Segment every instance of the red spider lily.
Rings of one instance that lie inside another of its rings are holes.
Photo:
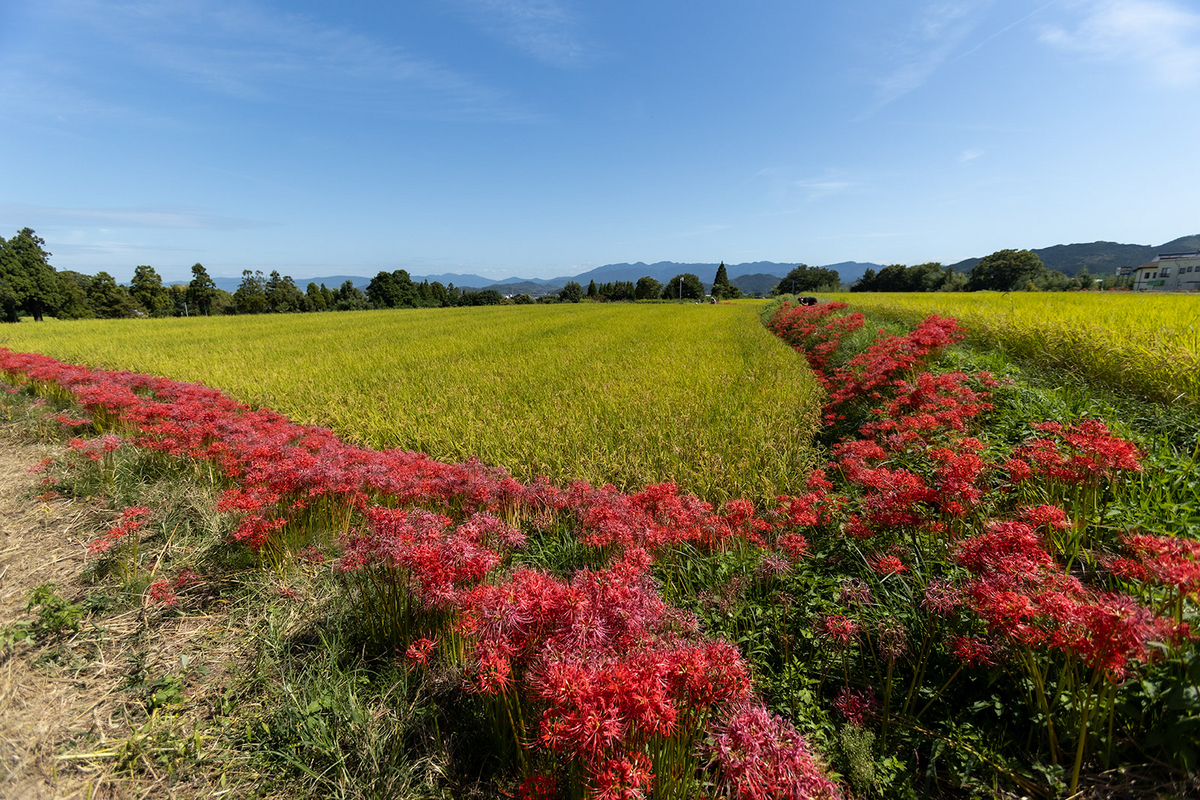
[[[833,707],[851,723],[860,727],[864,726],[869,716],[873,714],[879,705],[874,691],[871,687],[859,692],[847,687],[841,690],[833,702]]]
[[[840,418],[839,408],[852,401],[864,398],[881,399],[885,391],[894,387],[897,377],[910,370],[929,354],[962,339],[966,335],[954,320],[933,316],[929,317],[908,335],[885,337],[832,372],[826,380],[831,389],[827,405],[826,420],[833,421]]]
[[[866,606],[871,604],[872,598],[870,587],[863,581],[856,579],[845,579],[840,585],[838,598],[840,603],[848,606],[852,604]]]
[[[88,548],[89,554],[96,555],[106,552],[119,543],[128,535],[137,531],[141,526],[144,517],[149,514],[149,508],[142,506],[126,508],[122,513],[118,524],[108,529],[105,535],[89,543]]]
[[[777,541],[777,546],[794,563],[802,560],[807,554],[809,550],[809,545],[805,537],[798,533],[791,533],[781,536]]]
[[[811,366],[821,375],[825,370],[830,356],[837,350],[845,336],[863,326],[865,319],[861,313],[838,316],[832,316],[847,307],[845,303],[831,303],[814,306],[794,306],[785,302],[776,312],[767,324],[771,331],[795,348],[803,351]]]
[[[997,648],[995,644],[979,638],[963,636],[953,636],[950,641],[952,651],[955,657],[970,667],[982,666],[997,666]]]
[[[869,526],[857,515],[850,515],[843,526],[843,533],[857,540],[863,540],[871,538],[875,536],[875,531]]]
[[[846,649],[857,641],[861,626],[853,620],[843,615],[836,614],[823,617],[816,626],[818,635],[834,644],[838,649]]]
[[[534,773],[523,780],[517,791],[518,800],[555,800],[557,787],[554,780],[551,776],[540,773]]]
[[[897,575],[908,572],[908,568],[896,555],[875,555],[868,559],[871,569],[880,576]]]
[[[961,433],[967,431],[968,423],[984,411],[992,408],[991,404],[986,402],[987,393],[983,388],[977,391],[967,384],[974,379],[985,387],[994,384],[987,372],[971,377],[959,372],[937,374],[922,372],[912,382],[900,381],[895,384],[898,393],[895,398],[872,412],[878,419],[861,427],[860,434],[866,437],[878,439],[895,435],[895,441],[903,446],[928,440],[934,435],[943,435],[951,431]]]
[[[1148,660],[1148,644],[1153,641],[1175,644],[1188,635],[1186,627],[1178,626],[1171,620],[1157,618],[1146,608],[1127,596],[1110,594],[1099,597],[1095,602],[1080,605],[1077,610],[1079,622],[1078,631],[1068,645],[1083,657],[1092,667],[1105,673],[1116,683],[1125,679],[1131,662],[1135,659]]]
[[[1037,506],[1019,509],[1016,515],[1018,519],[1035,528],[1044,527],[1047,531],[1068,529],[1072,526],[1064,510],[1061,507],[1045,504]]]
[[[960,542],[955,557],[958,562],[976,573],[998,573],[1017,578],[1033,578],[1052,564],[1052,557],[1045,551],[1042,537],[1033,531],[1027,524],[1013,521],[992,521],[986,525],[984,534]]]
[[[1027,462],[1034,473],[1069,484],[1082,485],[1094,485],[1121,472],[1141,472],[1140,454],[1135,445],[1112,434],[1104,424],[1097,420],[1086,420],[1068,428],[1054,422],[1038,423],[1033,426],[1037,431],[1050,435],[1029,440],[1017,450],[1014,456]]]
[[[1200,543],[1179,537],[1132,534],[1123,538],[1124,547],[1135,557],[1131,559],[1113,559],[1108,564],[1110,570],[1116,574],[1141,581],[1172,587],[1181,593],[1188,594],[1200,591]]]
[[[945,579],[934,579],[928,583],[924,590],[923,603],[926,609],[941,616],[947,616],[954,612],[962,603],[961,591]]]
[[[742,800],[799,800],[811,798],[839,798],[840,794],[836,786],[825,774],[824,767],[812,752],[808,744],[790,723],[771,713],[760,705],[746,703],[735,708],[715,732],[710,750],[714,764],[718,767],[728,796]]]
[[[486,649],[477,657],[476,668],[476,687],[481,693],[490,695],[501,694],[507,691],[510,685],[512,676],[512,666],[510,661],[507,657],[492,649]]]
[[[594,796],[599,800],[641,800],[652,785],[653,779],[652,764],[648,756],[641,752],[618,758],[610,759],[593,776],[594,786]]]
[[[765,579],[778,578],[788,574],[792,571],[792,564],[789,559],[797,560],[807,548],[807,542],[803,542],[801,547],[797,548],[798,555],[793,556],[792,552],[788,552],[788,559],[772,551],[765,551],[759,562],[757,571],[760,577]],[[785,547],[787,543],[780,543],[781,550]]]
[[[120,449],[124,443],[122,437],[109,433],[92,439],[86,440],[75,438],[71,439],[68,443],[69,448],[83,453],[89,461],[100,461],[103,457]]]
[[[422,637],[412,642],[406,650],[405,655],[410,665],[417,666],[425,666],[436,646],[438,642]]]
[[[974,508],[979,504],[984,495],[983,483],[988,465],[977,454],[970,452],[955,452],[946,448],[938,448],[929,452],[929,459],[937,464],[935,472],[935,487],[942,497],[942,508],[953,516],[965,516],[965,508]]]
[[[178,604],[178,598],[174,589],[167,580],[159,580],[150,585],[148,591],[149,597],[152,603],[168,608],[172,608]]]
[[[895,618],[889,618],[880,621],[877,626],[877,638],[879,650],[887,662],[894,662],[905,655],[908,650],[907,630]]]

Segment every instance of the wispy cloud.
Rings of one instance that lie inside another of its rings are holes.
[[[34,220],[39,225],[85,226],[104,229],[145,228],[228,230],[260,228],[273,224],[256,220],[228,217],[207,213],[200,209],[175,207],[111,208],[80,208],[52,207],[17,204],[0,204],[0,215],[18,219]]]
[[[95,35],[102,57],[132,59],[139,67],[165,71],[211,93],[252,102],[297,103],[328,106],[356,105],[408,116],[475,117],[521,121],[534,116],[504,92],[429,59],[417,56],[399,44],[301,15],[283,13],[251,3],[234,3],[229,0],[195,0],[185,3],[132,2],[108,3],[95,0],[60,0],[52,5],[53,15],[65,24],[83,25]]]
[[[804,192],[807,200],[812,201],[831,195],[838,194],[848,191],[857,186],[855,182],[845,180],[824,178],[794,181],[794,186]]]
[[[776,208],[759,212],[758,216],[775,216],[802,213],[803,207],[796,207],[797,202],[809,203],[832,196],[858,191],[867,184],[861,177],[849,176],[842,170],[828,167],[822,174],[797,177],[798,170],[791,167],[773,166],[761,169],[746,179],[740,186],[755,183],[763,185],[767,197]]]
[[[907,30],[902,32],[893,46],[893,66],[878,82],[876,102],[861,116],[868,116],[884,106],[924,85],[961,46],[964,41],[978,26],[983,11],[992,4],[992,0],[946,0],[926,4],[911,22]]]
[[[493,35],[542,62],[561,67],[577,66],[590,55],[590,49],[585,47],[581,38],[579,17],[561,0],[460,0],[461,4],[474,19]]]
[[[959,163],[968,163],[977,159],[984,155],[984,151],[975,149],[965,149],[960,155],[958,159]]]
[[[1095,0],[1078,6],[1079,18],[1072,26],[1049,26],[1042,32],[1041,41],[1064,50],[1097,60],[1132,62],[1142,66],[1155,81],[1172,88],[1188,87],[1200,84],[1200,12],[1169,0]]]

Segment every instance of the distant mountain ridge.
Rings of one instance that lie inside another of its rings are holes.
[[[651,264],[643,262],[609,264],[572,276],[561,276],[550,280],[498,281],[477,284],[455,284],[474,289],[487,288],[498,290],[505,294],[522,293],[534,293],[528,283],[541,283],[541,294],[555,293],[571,280],[585,287],[593,280],[598,284],[620,281],[635,282],[642,277],[650,277],[664,284],[676,275],[686,273],[696,274],[708,288],[720,263],[696,263],[664,261]],[[776,262],[761,261],[725,265],[731,283],[747,294],[766,294],[789,272],[802,262]],[[868,268],[881,269],[882,265],[865,262],[841,262],[824,267],[838,271],[842,281],[849,283],[858,279]]]
[[[1085,266],[1091,274],[1113,274],[1120,268],[1137,267],[1154,259],[1157,255],[1174,252],[1188,252],[1200,250],[1200,234],[1181,237],[1158,246],[1149,246],[1102,241],[1054,246],[1032,250],[1048,269],[1060,271],[1073,277]],[[970,258],[951,265],[957,272],[967,272],[977,264],[982,258]]]

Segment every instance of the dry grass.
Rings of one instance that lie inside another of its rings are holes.
[[[139,605],[108,615],[87,614],[78,628],[6,645],[0,655],[0,796],[16,798],[142,798],[195,797],[216,790],[220,781],[222,745],[205,727],[205,720],[225,689],[228,666],[245,657],[246,637],[225,609],[195,614],[168,614]],[[85,543],[107,527],[112,514],[96,502],[36,499],[40,476],[28,471],[55,450],[23,439],[10,427],[0,432],[0,629],[31,620],[26,600],[35,588],[49,582],[66,602],[85,605],[96,588],[88,583]],[[182,674],[180,689],[185,701],[147,712],[142,695],[131,684],[150,677]],[[201,767],[175,771],[183,763]]]

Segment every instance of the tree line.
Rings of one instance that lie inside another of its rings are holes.
[[[850,292],[899,292],[980,291],[1065,291],[1115,288],[1129,286],[1129,280],[1126,276],[1105,275],[1095,279],[1084,266],[1073,278],[1060,271],[1047,269],[1038,255],[1028,250],[1005,249],[986,256],[966,273],[956,272],[952,267],[932,262],[912,266],[890,265],[878,271],[869,268],[860,279],[850,287]]]
[[[699,277],[691,273],[677,275],[664,285],[648,275],[636,281],[590,282],[586,292],[578,282],[570,281],[556,294],[535,298],[527,294],[505,297],[496,289],[468,290],[427,280],[415,282],[406,270],[380,271],[362,291],[348,279],[335,290],[311,281],[302,291],[292,278],[275,270],[266,275],[260,270],[244,270],[239,287],[232,293],[219,288],[200,262],[191,267],[192,281],[167,285],[150,265],[138,265],[128,286],[120,284],[104,270],[92,276],[69,270],[56,270],[50,263],[44,240],[26,227],[10,239],[0,238],[0,315],[7,322],[17,322],[23,314],[40,321],[45,314],[63,319],[192,316],[361,310],[571,302],[579,302],[586,297],[596,302],[677,299],[702,300],[706,295]],[[730,284],[723,261],[715,274],[711,296],[716,299],[740,298],[742,291]]]

